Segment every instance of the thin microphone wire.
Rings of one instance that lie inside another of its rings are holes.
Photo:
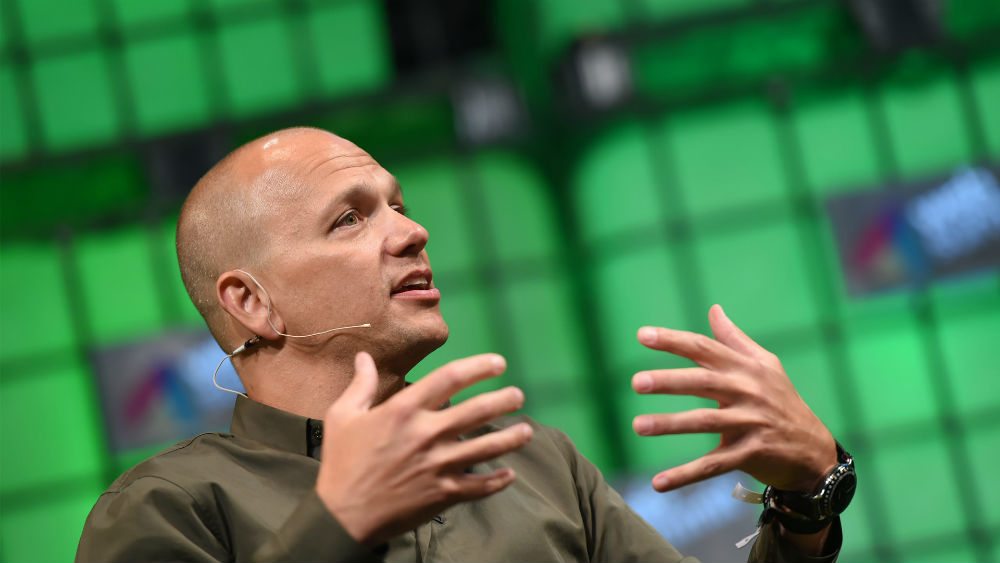
[[[236,269],[234,270],[246,274],[261,290],[267,298],[267,321],[269,325],[276,334],[292,338],[305,338],[317,336],[340,330],[356,328],[370,328],[372,324],[368,323],[334,328],[323,331],[302,335],[292,335],[279,331],[274,324],[271,318],[272,309],[271,304],[271,299],[269,294],[259,281],[250,273],[241,269]]]
[[[271,299],[267,291],[257,279],[250,273],[241,269],[235,270],[245,274],[260,288],[267,298],[267,321],[272,330],[279,335],[291,338],[307,338],[321,335],[336,331],[357,328],[372,328],[370,323],[332,328],[324,331],[303,335],[295,335],[284,333],[278,330],[271,319],[272,308],[271,307]],[[220,385],[217,380],[218,374],[226,360],[254,347],[262,338],[258,335],[248,340],[242,345],[223,357],[217,365],[213,373],[212,380],[214,386],[219,390],[248,398],[246,394]]]

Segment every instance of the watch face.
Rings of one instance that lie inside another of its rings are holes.
[[[854,472],[846,472],[838,481],[834,486],[834,489],[831,494],[831,500],[830,507],[835,515],[843,512],[851,502],[855,492],[857,481],[856,476]]]

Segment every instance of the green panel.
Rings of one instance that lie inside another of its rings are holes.
[[[0,385],[0,421],[4,430],[0,435],[3,451],[12,453],[0,457],[1,491],[8,492],[25,487],[37,487],[53,481],[92,478],[100,471],[103,451],[99,416],[95,411],[90,392],[90,373],[81,366],[72,367],[45,373],[11,373]],[[39,420],[40,413],[44,413],[44,420]]]
[[[617,0],[590,0],[583,10],[578,0],[548,0],[534,4],[537,26],[545,56],[550,57],[561,53],[573,38],[580,37],[613,30],[625,22],[624,4]]]
[[[998,368],[995,350],[1000,332],[1000,307],[977,314],[945,321],[940,324],[940,340],[959,412],[977,409],[996,411],[1000,410],[1000,393],[984,393],[984,390],[993,388],[996,383]]]
[[[917,423],[934,419],[937,414],[924,347],[919,335],[916,323],[907,317],[900,317],[893,321],[853,323],[847,327],[847,348],[860,406],[868,428],[875,431],[898,425]]]
[[[297,63],[292,50],[290,31],[281,18],[269,18],[225,25],[220,29],[219,37],[224,75],[233,115],[240,117],[287,108],[302,99],[295,76]]]
[[[865,553],[873,547],[875,533],[868,516],[867,505],[881,494],[869,487],[859,486],[855,496],[847,510],[841,516],[841,522],[843,530],[843,538],[842,553],[846,555],[839,560],[852,562],[859,561],[870,561],[876,563],[875,559],[864,559],[860,556],[847,556],[849,555]],[[865,479],[868,470],[867,466],[858,468],[860,479]]]
[[[649,350],[637,341],[637,330],[644,325],[662,326],[679,329],[686,329],[682,303],[682,292],[676,274],[670,270],[666,249],[650,246],[641,250],[617,254],[596,266],[595,282],[601,337],[609,363],[614,369],[651,369],[659,367],[674,367],[685,362],[661,352]],[[631,374],[622,372],[621,376],[627,387]]]
[[[628,457],[628,465],[631,470],[649,473],[650,477],[655,473],[693,460],[711,451],[719,442],[718,434],[696,434],[657,436],[639,436],[632,430],[632,421],[636,415],[681,412],[697,408],[715,407],[717,403],[696,397],[661,395],[639,395],[630,389],[630,374],[623,378],[623,390],[618,393],[617,398],[621,420],[618,429]]]
[[[95,9],[95,3],[76,0],[17,0],[25,40],[30,44],[59,39],[94,35],[98,27],[98,15]]]
[[[403,187],[404,200],[413,218],[427,229],[430,236],[427,249],[433,269],[437,272],[467,271],[478,262],[481,251],[470,238],[471,228],[468,223],[470,215],[459,177],[452,161],[445,159],[429,159],[419,163],[396,168],[395,175]]]
[[[163,254],[166,258],[165,270],[168,277],[166,285],[170,288],[170,296],[164,299],[173,299],[179,309],[180,314],[178,319],[181,323],[196,326],[205,326],[205,322],[191,300],[183,284],[176,252],[176,216],[165,222],[162,227],[159,243],[163,245]]]
[[[937,312],[944,318],[969,312],[987,312],[991,311],[1000,312],[1000,271],[986,271],[955,278],[939,280],[932,285],[929,292]]]
[[[5,64],[0,69],[0,160],[8,161],[23,157],[28,151],[26,130],[24,121],[23,108],[19,98],[14,74],[10,66]]]
[[[126,47],[125,56],[129,80],[136,111],[137,124],[142,133],[149,135],[190,127],[208,121],[210,117],[210,105],[205,87],[204,74],[201,68],[202,55],[193,35],[176,35],[170,37],[134,42]]]
[[[978,34],[986,34],[991,37],[995,30],[1000,21],[1000,5],[994,0],[963,0],[959,2],[943,2],[944,12],[944,24],[947,36],[954,35],[960,37],[974,37]]]
[[[990,157],[995,161],[1000,161],[1000,105],[995,101],[1000,99],[1000,57],[976,65],[971,72],[972,86],[980,118],[980,124],[985,133]]]
[[[1000,427],[995,424],[990,428],[973,428],[968,437],[968,444],[971,460],[971,470],[975,479],[973,487],[985,512],[985,523],[995,528],[1000,526],[1000,487],[996,487],[996,469],[1000,464]]]
[[[247,7],[262,6],[267,6],[271,0],[211,0],[210,3],[215,10],[221,14],[245,12]]]
[[[903,561],[907,563],[980,563],[981,559],[977,556],[972,545],[954,541],[938,543],[929,549],[926,545],[905,545],[899,546]]]
[[[525,410],[540,423],[553,427],[565,433],[573,442],[580,453],[601,469],[608,467],[611,461],[608,457],[601,429],[597,426],[600,420],[591,401],[583,395],[584,389],[579,387],[568,390],[566,395],[557,401],[537,399],[530,394],[526,395]]]
[[[7,359],[34,354],[41,354],[71,347],[74,343],[73,329],[58,249],[54,243],[22,243],[4,245],[0,251],[0,309],[3,313],[0,317],[0,341],[4,342],[0,350],[0,359]]]
[[[791,222],[776,222],[755,229],[728,231],[724,234],[698,237],[695,247],[703,287],[702,292],[707,301],[701,304],[706,313],[712,303],[721,303],[732,320],[751,336],[765,332],[786,329],[799,329],[813,325],[817,319],[817,312],[810,288],[803,255],[798,241],[795,224]]]
[[[877,472],[880,483],[884,489],[881,493],[889,502],[883,503],[888,515],[887,524],[895,541],[903,545],[930,537],[961,533],[964,528],[964,519],[957,484],[958,480],[952,470],[951,463],[952,459],[944,443],[945,437],[935,432],[921,437],[919,441],[904,445],[895,444],[873,449],[867,466],[869,471]],[[926,511],[928,506],[934,506],[934,516],[929,518]],[[933,476],[934,486],[928,486],[928,476]],[[859,487],[864,486],[859,477]],[[915,463],[920,469],[914,470]]]
[[[785,370],[798,392],[813,411],[835,436],[844,436],[847,430],[845,418],[838,403],[836,391],[840,384],[820,343],[821,336],[817,335],[817,339],[800,346],[775,348],[771,350],[779,357]]]
[[[895,158],[904,176],[914,177],[947,171],[971,160],[970,134],[966,127],[962,113],[960,96],[952,75],[940,74],[926,79],[903,81],[886,88],[882,95]]]
[[[537,172],[517,156],[496,152],[476,155],[476,168],[488,214],[485,223],[491,230],[499,258],[504,261],[533,258],[550,260],[557,255],[558,249],[555,215],[547,186]]]
[[[588,243],[641,226],[651,225],[662,220],[663,212],[651,159],[650,148],[642,126],[633,121],[606,131],[580,160],[574,176],[575,193],[578,221],[584,241]],[[627,199],[622,198],[622,192],[629,194]]]
[[[93,338],[100,343],[129,340],[159,328],[162,322],[157,292],[158,287],[150,256],[150,236],[143,229],[133,228],[80,238],[77,252],[81,273],[83,294]]]
[[[0,540],[3,546],[4,560],[8,563],[29,563],[73,561],[86,517],[103,489],[96,480],[82,480],[74,493],[11,510],[5,508],[0,527]]]
[[[319,68],[318,77],[323,93],[327,95],[337,95],[374,89],[388,83],[392,77],[392,69],[384,21],[380,3],[366,0],[351,0],[328,4],[317,9],[308,16],[308,29]]]
[[[41,116],[41,123],[44,142],[49,149],[60,150],[107,142],[115,138],[119,130],[119,118],[111,84],[107,61],[99,51],[87,51],[39,60],[32,68],[33,81]]]
[[[878,182],[880,175],[877,153],[862,94],[856,91],[848,91],[820,97],[815,97],[795,107],[793,121],[803,160],[804,171],[808,184],[816,193],[826,195],[844,188],[855,188]]]
[[[507,336],[512,340],[518,353],[517,358],[524,364],[517,369],[519,378],[537,382],[542,385],[553,382],[563,382],[570,386],[579,386],[587,381],[589,371],[594,368],[587,363],[587,354],[580,329],[581,322],[574,308],[571,289],[564,278],[550,279],[527,279],[514,282],[503,288],[504,310],[510,316],[513,332]]]
[[[666,19],[715,11],[742,6],[749,4],[749,0],[641,0],[641,4],[648,14],[653,17]]]
[[[111,154],[103,157],[90,156],[55,166],[32,167],[21,173],[4,173],[3,188],[0,192],[0,228],[5,234],[27,230],[33,232],[48,232],[62,225],[77,227],[90,227],[95,219],[117,214],[137,216],[147,195],[147,188],[138,161],[132,154],[122,155]]]
[[[184,0],[158,0],[154,2],[138,0],[113,0],[116,16],[122,27],[125,34],[128,35],[131,28],[142,25],[155,25],[186,18],[190,12],[189,3]]]
[[[745,205],[771,202],[784,197],[787,192],[775,127],[767,107],[760,103],[744,102],[695,111],[679,116],[669,124],[668,133],[676,158],[677,174],[689,211],[696,214],[735,209]]]
[[[450,332],[449,339],[443,346],[419,363],[411,372],[410,381],[415,381],[451,361],[473,355],[485,353],[503,353],[496,346],[490,322],[487,294],[479,291],[468,291],[457,293],[442,291],[441,310]],[[501,376],[478,384],[456,395],[453,403],[470,396],[513,384],[510,376]],[[508,364],[508,373],[514,373],[519,367]]]

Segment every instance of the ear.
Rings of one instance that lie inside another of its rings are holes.
[[[268,305],[270,301],[269,295],[243,271],[231,270],[220,275],[216,283],[217,298],[222,308],[240,325],[248,332],[267,340],[276,340],[280,337],[268,321]],[[277,312],[272,310],[270,316],[270,321],[281,333],[286,331],[282,320]]]

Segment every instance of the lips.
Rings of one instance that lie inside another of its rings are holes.
[[[399,280],[393,287],[389,295],[394,298],[433,299],[440,299],[440,292],[432,285],[432,273],[429,269],[424,268],[412,271]]]

